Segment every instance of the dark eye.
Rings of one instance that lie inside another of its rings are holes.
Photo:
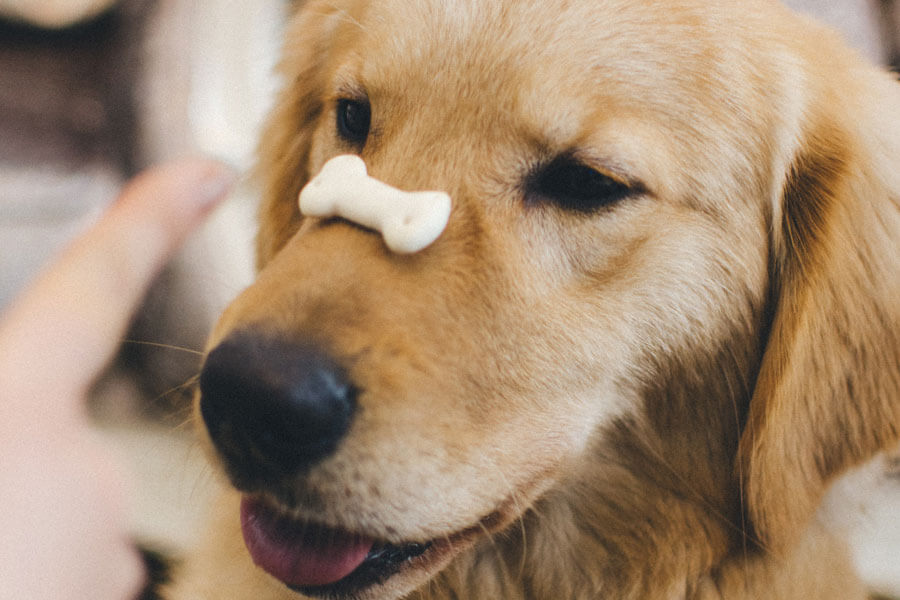
[[[348,99],[340,99],[337,104],[336,125],[338,135],[347,142],[359,146],[363,146],[368,137],[371,123],[371,110],[368,102]]]
[[[567,210],[587,213],[612,204],[632,194],[633,190],[628,185],[602,173],[591,167],[582,163],[571,157],[563,156],[537,170],[530,178],[527,188],[528,197],[534,202],[548,202]]]

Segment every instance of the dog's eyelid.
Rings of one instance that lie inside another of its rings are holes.
[[[590,168],[618,183],[631,189],[636,193],[647,193],[647,189],[639,177],[635,176],[632,169],[625,163],[588,146],[578,146],[564,147],[557,151],[552,150],[550,145],[543,145],[540,152],[541,160],[532,166],[531,173],[538,173],[541,169],[559,162],[568,162]]]
[[[328,96],[324,99],[323,106],[330,107],[337,107],[342,102],[352,102],[362,104],[369,104],[368,96],[364,95],[359,95],[347,93],[337,93]]]
[[[624,174],[621,169],[614,167],[603,161],[591,160],[573,152],[561,154],[550,160],[543,161],[530,171],[525,182],[526,201],[532,204],[551,204],[566,210],[587,213],[616,204],[620,201],[635,195],[646,193],[646,188],[638,181]]]
[[[637,178],[625,167],[617,161],[607,158],[598,157],[590,152],[575,150],[567,153],[561,156],[563,157],[593,169],[605,176],[618,183],[631,189],[636,193],[646,191],[642,182]]]
[[[341,78],[333,88],[333,92],[329,100],[333,102],[339,99],[347,99],[365,102],[369,102],[369,95],[365,87],[354,80],[349,78]]]

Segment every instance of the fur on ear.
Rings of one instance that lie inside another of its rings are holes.
[[[294,2],[296,12],[288,26],[279,70],[284,86],[268,118],[258,150],[257,178],[261,181],[263,195],[260,211],[260,227],[256,246],[257,268],[261,269],[275,255],[298,228],[301,220],[297,204],[300,191],[312,176],[307,167],[315,123],[327,107],[322,103],[327,83],[328,64],[331,55],[329,49],[334,44],[339,25],[347,20],[344,10],[339,7],[339,1]]]
[[[900,189],[891,187],[894,176],[883,172],[900,154],[900,130],[891,124],[879,126],[871,116],[856,113],[876,100],[858,101],[865,87],[853,81],[825,96],[804,112],[806,125],[788,172],[773,229],[771,276],[770,329],[739,452],[738,469],[753,534],[768,551],[780,552],[805,531],[830,481],[842,471],[896,444],[900,431],[900,209]],[[891,106],[900,107],[900,87],[860,66],[855,73],[883,98],[892,98]]]

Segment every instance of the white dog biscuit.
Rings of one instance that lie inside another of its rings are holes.
[[[358,155],[340,155],[329,160],[318,174],[301,191],[299,199],[300,211],[304,216],[323,217],[337,216],[367,228],[380,232],[389,250],[398,253],[414,253],[420,251],[435,241],[443,233],[448,221],[452,202],[448,194],[434,191],[408,192],[397,189],[368,175],[365,163]]]

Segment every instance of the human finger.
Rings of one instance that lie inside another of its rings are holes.
[[[77,239],[60,257],[13,305],[0,323],[0,379],[7,394],[17,392],[27,397],[74,397],[73,390],[85,390],[111,357],[136,307],[153,277],[188,234],[230,189],[235,176],[221,164],[210,160],[194,159],[157,167],[137,177],[98,223]]]

